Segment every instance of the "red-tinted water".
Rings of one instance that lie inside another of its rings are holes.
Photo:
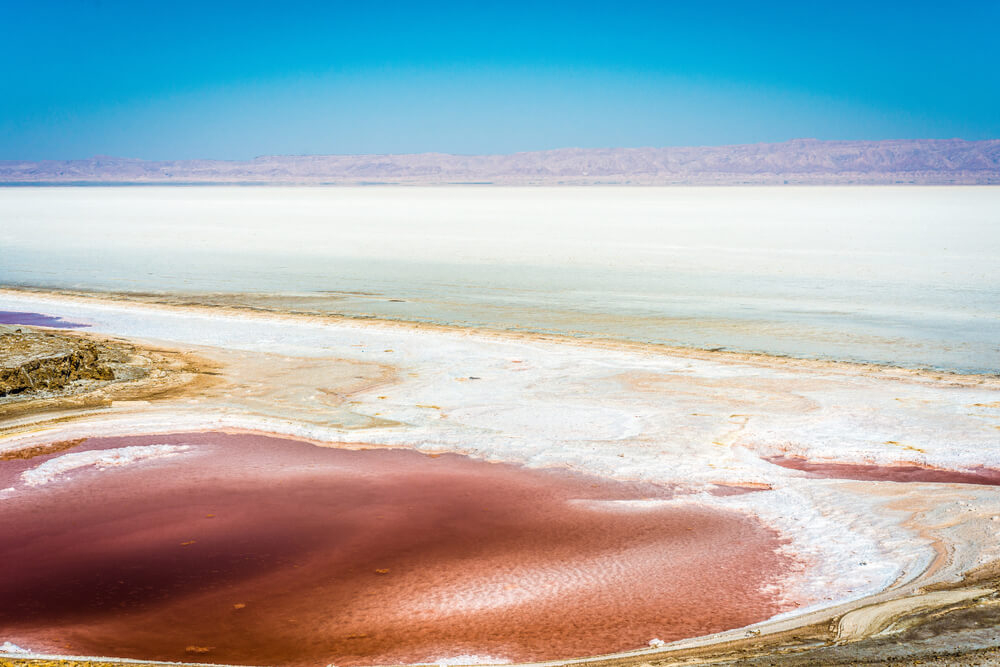
[[[257,435],[209,433],[88,440],[70,452],[164,443],[193,445],[185,454],[108,470],[78,469],[44,486],[24,487],[19,473],[47,459],[0,461],[0,487],[16,487],[0,504],[0,638],[47,652],[245,664],[340,665],[429,661],[465,654],[524,661],[586,655],[639,647],[655,637],[668,640],[746,625],[786,609],[761,588],[775,583],[792,562],[774,551],[782,544],[774,532],[744,516],[694,505],[610,510],[606,500],[670,496],[664,489],[480,462],[456,455],[433,457],[400,450],[353,451],[322,448],[298,441]]]
[[[919,482],[971,484],[984,485],[1000,485],[1000,470],[982,467],[976,467],[966,471],[955,471],[912,465],[891,466],[870,464],[850,464],[815,462],[799,457],[786,456],[764,458],[769,462],[787,468],[803,471],[822,478],[846,479],[866,481]]]

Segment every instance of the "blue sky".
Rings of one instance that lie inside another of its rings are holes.
[[[790,139],[1000,138],[999,0],[975,2],[589,2],[547,3],[493,2],[189,2],[0,0],[0,159],[63,159],[101,154],[156,159],[216,158],[243,159],[258,155],[409,152],[502,153],[563,147],[706,145],[779,141]]]

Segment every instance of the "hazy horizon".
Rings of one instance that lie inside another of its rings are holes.
[[[465,155],[448,153],[260,156],[244,161],[214,160],[145,161],[127,157],[99,156],[83,160],[23,161],[0,161],[0,185],[25,184],[265,184],[362,185],[385,184],[440,185],[460,183],[505,185],[884,185],[907,184],[942,185],[1000,185],[1000,141],[904,140],[878,142],[826,142],[818,140],[799,140],[781,143],[707,147],[569,149],[485,155]]]

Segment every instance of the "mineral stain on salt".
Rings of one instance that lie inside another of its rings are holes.
[[[0,310],[0,324],[9,325],[43,326],[47,327],[69,329],[78,328],[85,328],[90,325],[68,321],[60,317],[31,312],[9,311]]]

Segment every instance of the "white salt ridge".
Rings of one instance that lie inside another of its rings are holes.
[[[0,654],[29,654],[32,652],[8,641],[6,641],[2,644],[0,644]]]
[[[160,445],[132,446],[113,449],[69,453],[49,460],[36,467],[21,473],[21,480],[28,486],[40,486],[50,483],[66,473],[83,468],[92,467],[101,470],[126,466],[141,462],[173,456],[191,450],[191,446],[159,444]]]
[[[689,507],[699,503],[708,505],[712,504],[711,496],[704,494],[686,494],[675,498],[663,499],[614,499],[610,500],[576,499],[568,502],[596,511],[619,512],[653,511],[667,507]]]
[[[435,664],[441,667],[449,667],[471,665],[511,664],[510,659],[486,655],[462,654],[441,658],[435,658],[430,664]]]

